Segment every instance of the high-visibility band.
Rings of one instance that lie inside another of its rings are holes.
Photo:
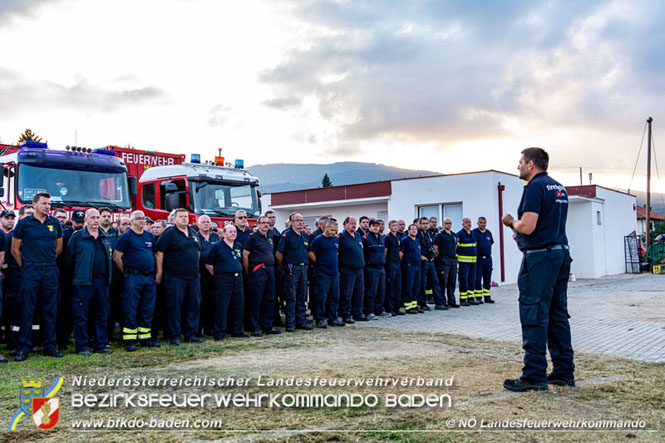
[[[144,334],[140,334],[138,335],[138,339],[143,340],[143,339],[147,339],[151,338],[151,334],[150,333],[146,333]]]
[[[490,293],[490,289],[483,289],[483,294],[489,295]]]
[[[18,326],[12,326],[10,327],[12,332],[16,332],[20,331],[20,327]]]
[[[137,335],[135,334],[125,334],[127,335],[123,335],[123,340],[135,340],[137,339]]]
[[[457,243],[457,246],[460,247],[475,247],[477,246],[477,242],[473,242],[475,243]]]
[[[481,295],[483,291],[481,290],[474,290],[474,293],[477,295],[475,296]]]
[[[32,330],[40,330],[40,325],[32,325]]]
[[[138,328],[138,332],[144,332],[142,333],[150,332],[151,330],[150,328],[142,327],[139,326]]]
[[[426,295],[432,295],[433,292],[432,289],[426,289],[425,292]]]
[[[467,292],[460,292],[460,299],[464,299],[463,300],[467,298]]]
[[[476,263],[477,259],[475,256],[471,257],[472,256],[463,256],[459,255],[457,256],[459,264],[460,263]]]
[[[136,328],[133,329],[125,327],[123,329],[123,333],[127,333],[132,334],[132,333],[136,334],[138,331],[138,329]]]

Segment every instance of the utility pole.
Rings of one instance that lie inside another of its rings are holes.
[[[646,206],[646,239],[645,246],[648,251],[651,242],[650,239],[650,186],[651,172],[651,152],[652,130],[652,117],[647,118],[648,128],[648,133],[647,156],[647,183]]]
[[[583,174],[582,167],[579,168],[580,176],[580,186],[584,185],[583,184]]]

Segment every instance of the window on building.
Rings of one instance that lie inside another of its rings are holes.
[[[452,229],[455,231],[462,229],[463,209],[462,203],[452,203],[450,204],[443,204],[442,207],[443,218],[450,218],[452,221]]]
[[[597,225],[602,225],[602,222],[601,211],[596,211],[597,219]]]
[[[440,210],[439,205],[431,205],[427,206],[419,206],[418,209],[418,216],[421,217],[427,217],[428,219],[431,217],[436,217],[438,221],[439,217],[440,219],[439,208]]]

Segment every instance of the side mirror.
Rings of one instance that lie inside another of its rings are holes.
[[[129,176],[127,177],[128,183],[128,191],[130,196],[133,197],[137,195],[137,178],[134,176]]]
[[[166,182],[164,186],[164,189],[167,194],[169,193],[173,193],[178,191],[178,187],[175,183],[171,182]]]
[[[174,193],[170,193],[165,196],[165,208],[163,208],[167,211],[172,211],[173,209],[177,209],[179,206],[180,198],[179,194]]]
[[[263,196],[262,195],[261,191],[257,189],[257,196],[259,199]]]

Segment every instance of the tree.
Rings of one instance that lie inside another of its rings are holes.
[[[321,184],[323,188],[332,186],[333,184],[330,179],[327,173],[326,172],[322,179]]]
[[[30,129],[26,129],[20,136],[17,142],[18,146],[21,142],[28,141],[42,142],[42,138],[33,133],[34,132]]]

